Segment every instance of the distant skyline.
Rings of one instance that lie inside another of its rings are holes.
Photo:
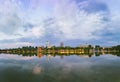
[[[82,44],[88,43],[89,44],[107,46],[116,45],[120,44],[120,31],[119,33],[120,27],[120,17],[119,13],[120,13],[119,7],[120,3],[120,0],[0,0],[0,48],[9,48],[25,46],[34,46],[41,45],[45,46],[46,41],[48,41],[53,45],[60,45],[61,41],[62,43],[63,41],[64,45],[76,46]]]

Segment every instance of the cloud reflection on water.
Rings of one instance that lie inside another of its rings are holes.
[[[11,60],[9,59],[16,60],[30,60],[38,58],[35,56],[24,56],[24,57],[21,55],[13,54],[15,55],[11,54],[0,54],[0,59],[6,59]]]
[[[119,70],[120,66],[119,67],[120,61],[120,57],[109,55],[102,55],[98,57],[94,56],[90,57],[90,58],[82,56],[73,55],[67,56],[62,57],[62,60],[61,57],[62,56],[57,56],[53,57],[52,55],[45,56],[47,55],[41,57],[40,59],[34,56],[30,57],[29,57],[14,55],[1,54],[0,57],[0,77],[1,77],[3,77],[4,80],[7,77],[8,80],[12,78],[14,79],[16,78],[20,80],[21,78],[26,80],[21,82],[30,82],[32,81],[30,80],[35,80],[31,82],[54,82],[65,82],[63,81],[71,82],[75,81],[76,82],[82,81],[83,82],[105,82],[100,79],[100,78],[104,79],[108,82],[111,82],[110,80],[113,82],[117,82],[115,81],[120,79],[118,78],[119,74],[118,72],[120,72]],[[49,62],[46,60],[47,56],[50,60]],[[108,79],[107,78],[109,74],[110,79]],[[117,79],[115,80],[113,79],[112,78],[113,77]],[[2,78],[0,78],[0,82],[1,82],[1,79]],[[16,82],[20,82],[22,81],[18,81]],[[5,82],[3,81],[2,79],[2,82]],[[112,68],[110,69],[107,68]],[[4,81],[7,82],[9,81]],[[12,81],[11,81],[10,82],[14,82]],[[112,76],[113,75],[115,76]],[[95,80],[97,81],[94,81]]]
[[[42,67],[36,66],[33,68],[33,74],[37,74],[36,75],[41,73],[42,69]]]

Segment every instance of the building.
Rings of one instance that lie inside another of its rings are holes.
[[[60,47],[64,47],[64,43],[62,41],[60,44]]]
[[[50,43],[48,40],[46,43],[46,47],[49,48],[51,48]]]
[[[43,47],[39,46],[37,48],[37,54],[42,53],[42,48]]]

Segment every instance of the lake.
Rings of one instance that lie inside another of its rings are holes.
[[[55,55],[53,56],[49,54],[47,55],[35,56],[37,55],[31,56],[25,56],[14,54],[0,54],[0,82],[120,82],[120,57],[115,55],[110,54],[106,54],[97,56],[93,55],[92,56],[84,55]]]

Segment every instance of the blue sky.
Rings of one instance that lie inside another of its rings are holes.
[[[60,42],[64,42],[65,45],[76,46],[78,45],[87,43],[95,45],[98,44],[103,46],[107,46],[116,45],[120,44],[120,35],[119,37],[120,31],[119,33],[120,27],[120,14],[119,16],[120,11],[119,10],[120,0],[0,0],[0,36],[1,34],[0,41],[0,48],[11,48],[16,47],[27,46],[31,45],[32,46],[41,45],[45,45],[46,41],[48,41],[53,45],[59,45]]]

